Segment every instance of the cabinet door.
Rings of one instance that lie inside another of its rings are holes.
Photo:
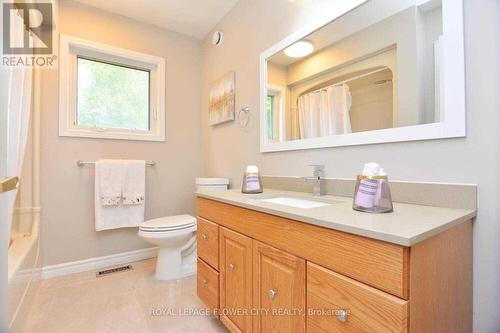
[[[220,307],[221,311],[220,315],[220,319],[231,332],[252,332],[252,319],[251,315],[252,301],[252,239],[245,236],[225,228],[220,227],[219,237],[220,241]]]
[[[254,316],[254,332],[305,332],[305,260],[254,240],[253,246],[254,258],[254,308],[260,309],[259,315]]]

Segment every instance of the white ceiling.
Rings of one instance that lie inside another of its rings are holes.
[[[75,0],[81,3],[107,11],[161,27],[183,34],[200,39],[204,38],[207,34],[229,11],[234,6],[238,0],[104,0]]]

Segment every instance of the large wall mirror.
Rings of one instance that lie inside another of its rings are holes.
[[[343,14],[335,13],[336,17],[324,18],[329,21],[306,28],[288,37],[261,54],[261,148],[263,152],[375,143],[431,139],[465,136],[464,61],[462,2],[455,0],[372,0],[368,1],[352,1],[352,5]]]

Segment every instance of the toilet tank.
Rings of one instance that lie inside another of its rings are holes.
[[[196,178],[196,190],[198,191],[211,190],[215,191],[220,190],[227,190],[228,188],[229,183],[229,179],[225,178]]]

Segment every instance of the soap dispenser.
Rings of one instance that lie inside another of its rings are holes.
[[[258,193],[262,193],[263,191],[262,181],[259,172],[258,167],[254,165],[250,165],[246,167],[246,171],[243,177],[242,190],[243,193],[254,194]]]
[[[383,169],[379,164],[373,162],[365,164],[362,174],[357,176],[357,180],[354,193],[353,206],[354,210],[372,213],[387,213],[393,211],[393,206],[390,188],[387,175]]]

